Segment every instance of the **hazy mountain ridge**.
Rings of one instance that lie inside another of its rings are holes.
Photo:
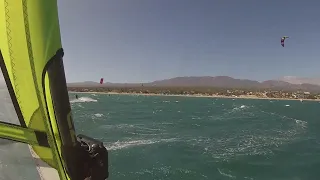
[[[173,87],[199,87],[203,86],[208,87],[231,88],[247,88],[245,89],[252,88],[263,89],[286,90],[296,90],[311,91],[315,91],[320,92],[320,85],[308,83],[304,83],[301,81],[303,83],[297,84],[292,83],[282,80],[269,80],[261,82],[252,80],[244,79],[237,79],[227,76],[217,76],[213,77],[209,76],[190,76],[188,77],[178,77],[150,82],[144,83],[113,83],[107,82],[102,85],[96,82],[90,82],[92,81],[73,83],[68,83],[68,87],[110,87],[114,86],[118,87],[139,86],[144,86]]]
[[[303,77],[289,76],[285,76],[281,78],[279,78],[280,81],[284,81],[292,84],[309,84],[320,85],[320,78],[313,78]]]

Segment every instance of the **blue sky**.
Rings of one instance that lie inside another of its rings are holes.
[[[65,51],[64,63],[68,82],[84,81],[86,80],[99,81],[100,77],[104,77],[107,82],[142,82],[181,76],[207,76],[225,75],[237,78],[245,78],[259,80],[273,79],[289,75],[307,77],[320,77],[320,25],[319,21],[320,13],[320,1],[312,0],[307,1],[289,0],[271,0],[267,1],[249,0],[238,1],[234,0],[58,0],[60,24],[63,47]],[[286,40],[286,48],[280,47],[280,37],[285,35],[291,38]]]

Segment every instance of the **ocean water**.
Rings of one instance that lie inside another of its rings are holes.
[[[207,180],[229,180],[233,179],[256,180],[315,180],[320,179],[320,136],[320,103],[308,101],[294,101],[204,98],[156,96],[118,95],[86,94],[78,94],[80,99],[74,99],[75,94],[69,93],[77,133],[85,134],[103,141],[109,152],[110,180],[152,180]],[[22,144],[0,141],[0,179],[12,180],[33,180],[38,178],[31,158],[27,158],[28,151],[24,149]],[[0,107],[0,119],[12,119],[14,111],[10,110],[9,102],[1,100]]]
[[[214,179],[220,180],[237,179],[262,180],[295,180],[320,179],[318,168],[320,164],[320,103],[307,101],[302,102],[297,101],[229,99],[157,96],[118,95],[80,94],[80,99],[71,101],[77,132],[102,140],[109,151],[110,157],[110,179],[115,180],[135,179],[146,180],[154,179],[158,180],[181,179],[185,180]],[[73,98],[74,94],[70,94],[70,98]]]

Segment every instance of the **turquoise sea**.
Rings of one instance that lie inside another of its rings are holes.
[[[110,180],[242,180],[316,180],[320,179],[320,123],[320,103],[308,101],[295,101],[207,98],[156,96],[119,95],[85,94],[78,94],[81,98],[75,99],[75,93],[70,93],[70,100],[73,112],[77,133],[85,134],[101,140],[109,150],[110,162]],[[0,140],[0,180],[32,180],[39,179],[34,162],[27,147],[20,143],[12,143]],[[0,93],[0,120],[14,119],[14,111],[9,96]]]
[[[82,98],[74,100],[74,94],[70,94],[71,103],[77,131],[102,140],[108,149],[110,156],[110,179],[117,180],[137,179],[142,180],[179,180],[198,180],[202,179],[217,180],[242,179],[255,180],[315,180],[320,178],[320,132],[320,103],[307,101],[302,102],[296,101],[202,98],[186,97],[151,96],[121,95],[79,94]]]

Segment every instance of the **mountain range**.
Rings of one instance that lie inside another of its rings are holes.
[[[269,80],[261,82],[253,80],[245,79],[238,79],[227,76],[217,76],[213,77],[209,76],[190,76],[188,77],[178,77],[150,82],[142,83],[113,83],[107,82],[102,84],[102,85],[97,82],[87,81],[82,82],[68,83],[68,87],[82,87],[80,88],[89,87],[138,87],[142,85],[146,87],[150,86],[165,87],[206,87],[229,88],[254,89],[262,89],[283,90],[287,90],[291,91],[294,90],[298,90],[314,92],[320,92],[320,78],[304,78],[292,76],[287,76],[280,78],[276,80]],[[5,83],[0,81],[0,88],[5,88]]]
[[[314,92],[320,92],[320,79],[314,78],[302,78],[291,76],[286,76],[277,80],[269,80],[261,82],[247,79],[238,79],[227,76],[217,76],[213,77],[209,76],[190,76],[188,77],[178,77],[150,82],[144,83],[113,83],[107,82],[102,84],[102,85],[96,82],[89,81],[72,83],[68,83],[68,87],[129,87],[142,86],[142,85],[146,87],[150,86],[165,87],[206,87],[229,88],[254,89],[261,89],[284,90],[298,90]]]

